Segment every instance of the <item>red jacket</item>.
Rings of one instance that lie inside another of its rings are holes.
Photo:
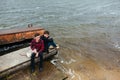
[[[32,50],[36,49],[38,53],[39,52],[42,52],[44,49],[44,44],[43,40],[39,40],[39,42],[35,42],[37,41],[34,39],[31,41],[31,45],[30,45]]]

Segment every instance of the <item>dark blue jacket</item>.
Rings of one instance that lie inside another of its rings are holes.
[[[45,48],[44,48],[46,52],[48,49],[48,44],[49,42],[53,42],[53,38],[48,37],[47,39],[43,34],[41,37],[41,38],[44,42],[44,44]]]

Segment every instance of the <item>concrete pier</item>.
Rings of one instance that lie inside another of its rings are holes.
[[[25,48],[12,52],[2,56],[0,56],[0,78],[4,77],[5,76],[15,72],[16,71],[21,69],[29,65],[30,65],[30,57],[27,57],[26,53],[29,52],[30,52],[30,48],[28,47],[26,48]],[[54,55],[57,54],[57,51],[53,49],[54,50],[51,50],[49,54],[44,53],[44,59]],[[38,59],[37,57],[35,61],[36,61],[37,63]]]

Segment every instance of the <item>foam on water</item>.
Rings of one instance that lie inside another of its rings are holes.
[[[50,61],[52,62],[51,63],[54,65],[64,73],[68,75],[68,79],[70,80],[74,80],[74,78],[78,80],[82,80],[81,79],[80,75],[75,72],[74,70],[69,68],[69,69],[62,65],[63,63],[68,64],[73,63],[71,62],[75,62],[75,60],[71,59],[70,62],[64,62],[62,59],[62,62],[61,60],[59,64],[58,60],[59,62],[59,59],[54,59]],[[61,63],[62,63],[62,64],[61,65]]]
[[[120,46],[118,42],[117,42],[113,44],[115,48],[119,50],[120,52]]]

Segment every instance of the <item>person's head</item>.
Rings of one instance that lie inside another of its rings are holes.
[[[37,40],[35,41],[39,41],[40,37],[40,34],[39,33],[35,33],[34,38],[35,39]]]
[[[45,37],[49,37],[49,31],[45,31],[44,34]]]

